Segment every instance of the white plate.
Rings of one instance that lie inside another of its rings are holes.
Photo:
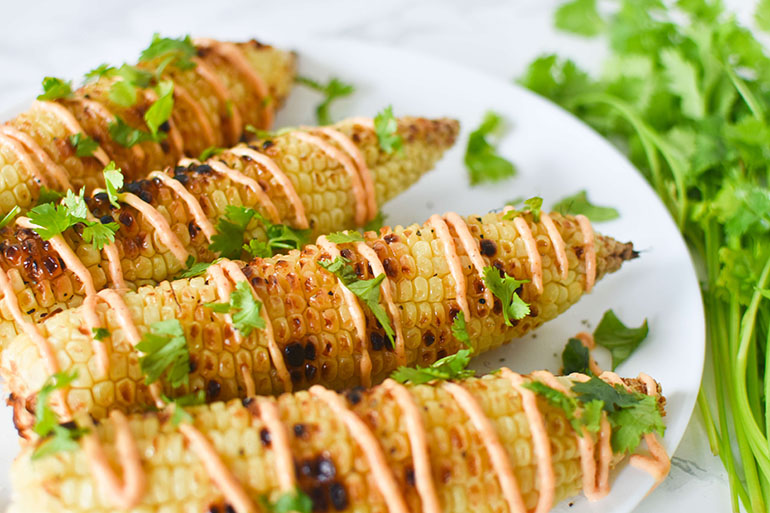
[[[564,111],[521,88],[455,64],[400,51],[348,41],[288,42],[286,46],[296,48],[301,56],[300,73],[321,79],[335,75],[357,86],[355,95],[335,103],[332,111],[336,120],[348,115],[372,115],[390,103],[397,115],[448,116],[460,119],[463,129],[457,145],[427,177],[384,208],[388,224],[422,223],[432,214],[454,209],[462,214],[482,213],[502,206],[507,199],[542,195],[547,206],[584,188],[593,202],[618,208],[621,219],[596,225],[596,231],[634,242],[642,257],[624,265],[620,271],[600,281],[592,292],[566,313],[522,340],[478,357],[474,365],[479,372],[505,365],[522,372],[545,368],[558,371],[560,352],[570,335],[593,327],[610,307],[628,324],[637,325],[649,318],[650,336],[617,371],[627,377],[645,371],[661,383],[667,399],[667,430],[663,443],[673,453],[683,434],[698,394],[704,355],[704,321],[699,288],[687,248],[662,203],[629,162],[605,140]],[[501,152],[518,166],[518,176],[499,184],[469,188],[462,160],[467,136],[489,108],[500,112],[512,126],[500,145]],[[614,478],[612,493],[600,502],[589,503],[581,497],[558,505],[554,511],[575,513],[594,512],[629,513],[647,492],[653,480],[642,472],[624,465]],[[313,113],[318,96],[298,86],[278,118],[278,126],[314,123]],[[16,450],[15,433],[9,421],[0,424],[0,436],[6,441],[0,449],[0,508],[10,497],[8,469]],[[7,406],[3,416],[10,421],[11,413]],[[8,119],[14,112],[6,112],[0,118]]]

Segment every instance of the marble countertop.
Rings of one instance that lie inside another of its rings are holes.
[[[571,56],[590,69],[598,68],[605,50],[601,43],[555,33],[550,18],[558,0],[391,0],[387,2],[364,2],[353,0],[258,2],[244,0],[192,1],[166,1],[134,0],[130,2],[71,0],[65,2],[42,1],[5,3],[0,21],[0,70],[4,70],[0,83],[0,108],[9,108],[28,101],[39,89],[43,75],[75,77],[104,61],[132,60],[139,47],[151,38],[152,33],[209,35],[232,39],[255,38],[290,46],[293,39],[340,37],[401,47],[455,61],[507,80],[517,76],[536,55],[550,50]],[[726,475],[718,459],[711,454],[697,408],[682,442],[674,457],[670,477],[636,509],[635,513],[677,513],[681,511],[724,512],[730,509]],[[725,1],[743,22],[749,21],[755,2],[751,0]]]

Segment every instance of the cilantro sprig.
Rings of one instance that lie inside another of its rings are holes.
[[[94,152],[100,145],[92,138],[82,133],[78,133],[69,136],[68,140],[70,144],[75,151],[76,156],[81,157],[92,156]]]
[[[264,329],[266,325],[264,318],[260,315],[260,311],[263,305],[260,301],[254,299],[251,287],[247,281],[239,281],[230,295],[228,302],[222,303],[206,303],[205,306],[218,313],[228,313],[232,315],[233,323],[235,327],[243,336],[247,336],[255,329]]]
[[[335,77],[331,78],[325,85],[311,78],[303,76],[297,76],[295,81],[312,89],[324,95],[323,101],[316,106],[316,117],[319,125],[328,125],[333,122],[329,113],[330,105],[337,99],[351,95],[355,89],[353,85],[343,82]]]
[[[631,328],[626,326],[616,315],[612,309],[605,312],[599,324],[594,332],[594,339],[596,343],[608,349],[612,356],[612,366],[613,370],[630,356],[647,336],[649,331],[647,319],[645,319],[642,325],[637,328]]]
[[[539,223],[543,200],[541,197],[534,196],[528,199],[524,200],[523,205],[520,209],[513,209],[508,211],[502,218],[506,220],[511,220],[518,216],[528,212],[531,213],[534,221]],[[507,202],[507,205],[515,206],[522,202],[518,200],[514,200]]]
[[[145,383],[149,385],[159,380],[165,374],[166,381],[174,388],[189,384],[190,356],[188,344],[181,323],[176,319],[154,322],[150,327],[149,332],[145,333],[140,342],[136,346],[137,350],[144,353],[139,359],[140,368],[145,375]]]
[[[55,391],[67,389],[77,378],[77,372],[59,372],[49,377],[38,393],[35,414],[35,423],[32,430],[44,440],[38,445],[30,458],[35,460],[57,452],[78,450],[79,446],[77,442],[82,436],[88,433],[88,429],[80,428],[73,424],[60,424],[58,417],[50,405],[50,397]]]
[[[374,121],[375,130],[381,150],[388,154],[401,150],[403,146],[403,141],[401,137],[398,133],[398,124],[397,120],[394,116],[392,106],[388,106],[381,111],[375,116]]]
[[[327,235],[326,238],[331,242],[337,244],[351,243],[356,242],[360,242],[365,241],[363,237],[359,232],[355,231],[346,231],[344,232],[335,232]]]
[[[44,92],[37,97],[38,100],[45,101],[52,101],[57,99],[70,97],[72,94],[72,83],[55,77],[45,77],[42,82]]]
[[[262,508],[266,511],[272,513],[312,513],[313,509],[313,503],[312,498],[297,487],[294,491],[282,493],[275,502],[270,502],[266,496],[259,497],[259,501]]]
[[[159,59],[159,63],[156,69],[156,75],[159,77],[168,66],[174,66],[182,70],[186,70],[194,68],[195,64],[191,59],[197,55],[197,51],[189,35],[179,38],[173,38],[161,37],[159,33],[155,33],[150,44],[141,54],[139,58],[140,62],[146,62],[152,60]]]
[[[1,229],[10,224],[16,217],[21,211],[19,205],[15,205],[0,221],[0,229]]]
[[[500,155],[495,145],[489,142],[490,136],[498,136],[504,130],[504,121],[500,115],[492,111],[488,111],[479,127],[470,134],[467,145],[464,160],[466,166],[468,170],[470,183],[473,186],[488,182],[497,182],[515,175],[517,170],[512,163]]]
[[[164,395],[162,397],[163,400],[172,411],[170,419],[171,425],[175,427],[183,423],[191,423],[193,419],[191,415],[185,411],[185,407],[195,406],[205,404],[206,400],[206,393],[202,390],[183,395],[172,399]]]
[[[484,281],[485,285],[492,293],[496,297],[501,301],[505,324],[509,326],[514,326],[513,321],[521,319],[530,314],[530,306],[519,296],[518,291],[522,285],[529,282],[529,280],[518,280],[507,275],[501,276],[501,272],[496,267],[488,266],[483,269]]]
[[[573,195],[563,198],[553,205],[553,210],[562,214],[576,215],[580,214],[584,215],[594,222],[601,222],[613,220],[620,217],[618,211],[613,207],[593,205],[588,198],[587,191],[582,190]]]
[[[341,257],[337,257],[333,260],[319,260],[318,262],[323,268],[337,276],[341,282],[365,304],[375,317],[384,330],[391,343],[395,343],[395,334],[389,317],[387,313],[380,303],[380,285],[387,275],[381,274],[375,278],[367,280],[363,280],[359,279],[349,261]]]

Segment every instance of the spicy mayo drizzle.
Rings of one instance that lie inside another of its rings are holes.
[[[542,211],[540,218],[552,243],[556,256],[557,263],[559,267],[560,275],[562,280],[566,280],[568,276],[569,264],[564,241],[559,231],[550,215]]]
[[[586,279],[585,288],[586,292],[591,292],[596,278],[596,257],[594,231],[590,222],[587,217],[581,214],[575,217],[578,223],[583,236],[584,242],[585,265]]]
[[[156,178],[162,183],[176,193],[179,197],[187,206],[195,222],[201,229],[209,242],[211,242],[213,237],[217,232],[213,224],[204,213],[201,205],[197,198],[192,194],[177,180],[160,171],[155,171],[149,174],[150,179]]]
[[[0,142],[6,147],[13,151],[22,167],[24,168],[34,177],[35,181],[39,182],[45,185],[47,181],[44,175],[40,171],[35,163],[27,153],[20,142],[16,139],[4,133],[0,132]]]
[[[174,87],[174,92],[175,100],[178,99],[182,103],[186,104],[191,110],[198,122],[198,129],[194,132],[203,138],[203,143],[208,147],[216,145],[217,141],[214,129],[201,103],[196,99],[180,84],[175,82]]]
[[[449,231],[447,224],[441,216],[434,214],[429,219],[428,224],[432,227],[437,238],[443,247],[445,259],[448,265],[450,273],[455,283],[455,292],[456,300],[465,318],[466,322],[470,320],[470,311],[467,299],[467,292],[466,281],[458,253],[453,239]]]
[[[465,220],[455,212],[448,212],[443,215],[446,223],[454,229],[467,255],[483,283],[484,281],[484,268],[486,264],[481,254],[479,247],[479,243],[473,236]],[[491,307],[494,303],[494,299],[490,290],[485,285],[485,300]]]
[[[289,440],[288,430],[281,420],[279,410],[277,405],[273,400],[265,398],[259,398],[258,401],[260,418],[264,423],[269,433],[276,460],[276,471],[280,487],[282,491],[292,491],[296,488],[295,468]]]
[[[655,489],[663,480],[669,472],[671,463],[666,451],[654,433],[646,433],[644,438],[650,452],[650,456],[646,456],[637,454],[631,456],[629,463],[633,466],[647,472],[654,478],[655,482],[651,490]],[[657,383],[648,375],[644,373],[640,373],[638,377],[645,386],[646,395],[655,396],[657,393]]]
[[[275,205],[256,180],[228,166],[219,160],[209,159],[206,163],[216,172],[226,177],[235,183],[243,185],[250,189],[257,196],[257,201],[267,212],[268,216],[272,222],[276,224],[280,222],[280,216]],[[179,165],[186,166],[198,162],[190,159],[184,159]]]
[[[229,123],[229,130],[233,138],[233,142],[238,139],[241,133],[241,128],[243,125],[241,116],[239,111],[229,92],[221,80],[211,68],[211,67],[198,57],[194,57],[192,60],[196,65],[195,70],[202,79],[209,84],[221,104],[226,107],[228,111],[227,116]]]
[[[71,112],[62,105],[56,102],[48,101],[35,101],[32,108],[38,108],[50,114],[61,122],[71,133],[70,135],[74,135],[80,133],[85,133],[82,127]],[[97,146],[92,155],[95,158],[105,167],[111,161],[101,146]],[[112,122],[112,116],[106,121]]]
[[[19,142],[30,152],[35,155],[38,161],[43,165],[47,172],[54,180],[60,189],[64,190],[72,188],[68,178],[68,173],[63,167],[53,161],[50,157],[32,137],[10,125],[2,125],[0,128],[0,134],[7,136]],[[39,175],[39,178],[43,185],[49,186],[47,177]]]
[[[331,409],[333,414],[342,421],[364,454],[370,467],[375,485],[377,486],[390,513],[408,513],[408,509],[395,478],[389,466],[382,448],[372,432],[363,420],[347,407],[344,399],[334,392],[318,385],[315,385],[309,389],[310,394],[322,401]]]
[[[180,263],[184,264],[189,256],[189,252],[185,248],[181,241],[172,230],[168,222],[158,210],[150,204],[144,201],[132,193],[122,193],[121,200],[141,213],[156,229],[159,237],[177,259]]]

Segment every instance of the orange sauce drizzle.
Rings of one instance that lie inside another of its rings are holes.
[[[433,229],[439,242],[443,245],[444,257],[448,265],[450,273],[455,283],[455,290],[456,300],[460,308],[464,315],[466,322],[471,319],[470,310],[467,299],[467,290],[466,281],[458,253],[453,239],[449,231],[447,224],[441,216],[434,214],[429,219],[428,223]]]
[[[540,218],[552,243],[560,273],[561,279],[564,280],[568,279],[569,264],[564,241],[559,231],[550,215],[542,211]]]
[[[175,82],[174,87],[174,96],[187,105],[192,111],[198,121],[199,129],[196,133],[204,139],[204,144],[208,147],[217,145],[217,137],[209,119],[201,103],[196,99],[180,84]]]
[[[92,112],[96,115],[101,118],[106,125],[113,123],[117,118],[108,108],[101,103],[93,100],[82,98],[78,98],[78,101],[84,105],[87,110]],[[142,147],[138,144],[137,144],[128,149],[133,155],[132,159],[136,162],[142,162],[146,159],[146,154]],[[106,166],[110,160],[101,163]],[[93,155],[96,156],[96,151]]]
[[[149,179],[157,178],[166,186],[170,188],[186,205],[196,223],[201,229],[209,242],[211,242],[213,237],[217,232],[213,224],[204,213],[201,205],[197,198],[193,195],[177,180],[160,171],[155,171],[149,174]]]
[[[589,350],[589,368],[591,372],[598,376],[602,374],[602,370],[594,358],[590,351],[594,349],[596,344],[594,338],[590,333],[584,332],[580,332],[574,337],[581,341],[582,345]]]
[[[108,264],[108,271],[114,287],[115,289],[123,291],[128,290],[128,288],[125,282],[119,253],[116,242],[112,242],[104,245],[102,249]],[[92,222],[98,222],[94,215],[87,208],[87,219]]]
[[[388,379],[381,385],[392,394],[404,417],[404,422],[410,444],[412,454],[416,487],[422,503],[422,513],[441,513],[441,508],[432,475],[432,470],[428,450],[427,435],[422,417],[422,413],[407,388],[392,379]]]
[[[32,108],[38,108],[49,113],[55,117],[74,135],[80,133],[85,133],[82,127],[71,112],[62,105],[56,102],[46,101],[35,101]],[[101,147],[97,146],[92,155],[95,158],[104,166],[108,165],[110,159]],[[110,115],[108,122],[112,121],[112,116]]]
[[[338,279],[344,303],[349,312],[355,328],[359,344],[359,351],[361,356],[360,363],[361,382],[364,387],[371,387],[371,377],[372,363],[368,348],[366,337],[366,319],[362,308],[355,294],[351,291]],[[336,244],[332,243],[325,236],[321,236],[317,239],[316,243],[321,250],[329,254],[332,260],[342,256]]]
[[[125,203],[131,206],[141,213],[157,229],[159,237],[181,264],[185,264],[189,254],[180,240],[171,229],[169,223],[158,210],[132,193],[124,192],[121,199]]]
[[[241,135],[243,123],[240,112],[224,84],[207,63],[195,56],[192,60],[196,65],[195,69],[198,74],[204,81],[208,83],[223,106],[227,107],[229,111],[227,117],[230,125],[229,129],[235,141]]]
[[[274,401],[266,398],[259,398],[258,400],[260,417],[270,434],[271,443],[275,454],[278,480],[280,489],[285,492],[292,491],[295,489],[296,485],[294,461],[291,450],[288,431],[285,426],[280,417],[280,413],[277,405]]]
[[[296,218],[295,222],[300,229],[307,229],[309,225],[306,215],[304,206],[291,181],[287,176],[270,157],[250,148],[238,146],[230,149],[229,151],[234,154],[241,157],[247,157],[254,161],[264,169],[271,174],[273,178],[284,191],[287,199],[294,209]]]
[[[516,229],[522,239],[525,246],[530,264],[532,278],[532,282],[538,294],[542,294],[543,290],[542,261],[541,256],[537,248],[537,244],[529,225],[520,215],[513,220]]]
[[[583,235],[584,243],[585,265],[586,278],[585,289],[587,293],[592,290],[596,277],[596,257],[594,232],[590,222],[586,216],[577,214],[576,219]]]
[[[123,484],[109,463],[102,445],[93,429],[83,437],[83,448],[88,461],[92,476],[98,485],[116,508],[126,510],[133,508],[138,505],[142,498],[146,487],[146,477],[142,467],[140,455],[127,418],[122,412],[115,410],[110,413],[110,418],[114,426],[116,439],[115,443],[123,476]]]
[[[448,212],[443,215],[446,223],[454,229],[467,255],[478,274],[480,279],[484,282],[484,268],[486,264],[479,248],[479,243],[473,236],[465,220],[455,212]],[[494,299],[490,290],[485,285],[485,300],[489,306],[494,304]]]
[[[34,177],[35,181],[42,183],[44,186],[47,182],[46,177],[42,174],[33,160],[24,149],[21,143],[14,138],[4,133],[0,133],[0,142],[15,153],[21,165]]]
[[[72,187],[69,181],[67,171],[61,166],[53,161],[49,156],[32,137],[10,125],[0,125],[0,133],[17,141],[23,145],[26,149],[35,155],[37,159],[41,162],[49,174],[56,182],[61,190],[71,189]],[[43,185],[49,186],[47,182],[47,177],[40,176],[40,180]]]
[[[83,319],[85,323],[88,334],[92,341],[92,348],[96,357],[98,368],[105,377],[108,373],[110,361],[106,343],[95,338],[94,330],[101,327],[100,319],[96,311],[96,305],[99,295],[87,295],[84,301],[82,310],[83,314]]]
[[[219,301],[223,303],[228,303],[230,300],[230,296],[233,291],[233,287],[225,274],[221,264],[213,264],[208,267],[206,272],[212,279],[217,289]],[[224,316],[228,324],[233,325],[232,315],[229,313],[225,313]],[[241,333],[237,330],[235,330],[235,335],[236,343],[240,343],[242,338]],[[253,379],[252,381],[252,388],[253,386]]]
[[[667,452],[654,433],[646,433],[644,438],[650,452],[650,456],[636,454],[631,456],[629,463],[633,466],[647,472],[655,479],[655,483],[650,491],[654,490],[663,480],[669,474],[671,462]],[[657,394],[657,384],[651,377],[644,373],[640,373],[638,377],[644,383],[647,395],[653,396]]]
[[[256,180],[228,166],[222,162],[213,158],[206,161],[206,164],[210,166],[216,172],[226,177],[234,182],[248,187],[257,196],[257,200],[265,209],[271,221],[276,224],[280,222],[280,216],[275,205]],[[186,159],[179,164],[184,166],[188,166],[196,161]]]
[[[353,438],[359,446],[367,459],[373,476],[373,480],[380,492],[390,513],[408,513],[408,509],[395,478],[388,464],[383,451],[379,443],[364,421],[348,408],[344,399],[334,392],[318,385],[315,385],[309,389],[310,394],[322,401],[331,409],[333,414],[343,422]]]
[[[393,325],[393,329],[395,333],[395,345],[396,359],[399,366],[406,365],[406,356],[404,340],[402,329],[400,312],[393,299],[392,283],[387,277],[381,282],[380,287],[382,298],[388,308]],[[375,251],[364,242],[356,242],[355,247],[359,254],[365,258],[371,267],[375,278],[386,273],[383,265]]]

